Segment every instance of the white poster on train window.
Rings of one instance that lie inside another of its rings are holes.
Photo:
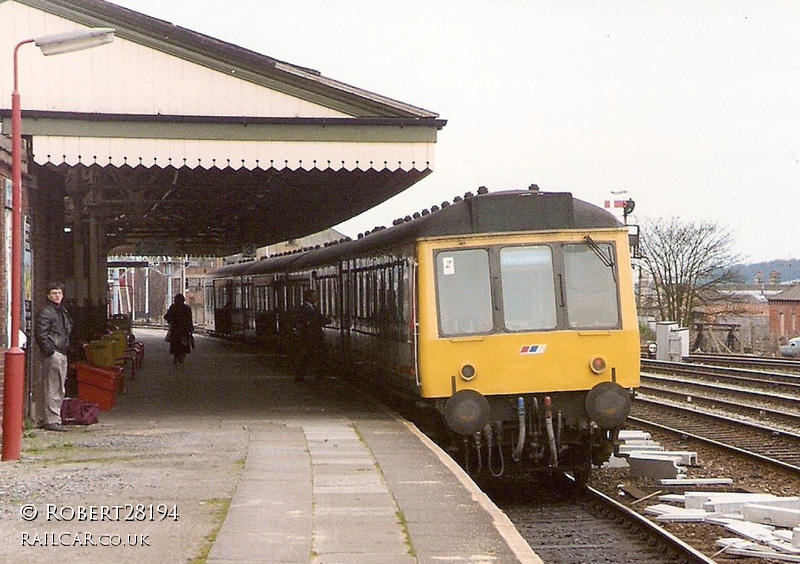
[[[443,275],[451,275],[455,274],[455,270],[454,257],[443,257]]]

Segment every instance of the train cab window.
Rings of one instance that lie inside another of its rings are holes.
[[[547,246],[537,246],[535,247],[507,247],[500,250],[501,283],[503,300],[503,315],[505,326],[509,331],[542,330],[555,328],[557,321],[552,250]]]
[[[492,305],[488,251],[484,249],[471,249],[465,250],[439,252],[436,257],[436,283],[439,314],[440,332],[443,336],[448,336],[478,334],[491,332],[493,328]]]
[[[569,326],[573,328],[594,329],[607,329],[619,327],[619,313],[612,245],[600,243],[593,246],[584,244],[564,246],[564,268],[567,317]]]

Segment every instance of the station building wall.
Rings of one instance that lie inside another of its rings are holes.
[[[0,325],[0,341],[6,350],[11,343],[8,336],[10,321],[8,303],[8,272],[10,268],[10,257],[8,252],[11,242],[8,233],[7,209],[4,204],[4,213],[0,215],[0,231],[3,235],[3,251],[0,255],[0,302],[0,315],[3,321]],[[10,140],[4,136],[0,136],[0,187],[5,198],[5,192],[10,191],[11,179],[11,169]],[[5,390],[5,374],[4,357],[0,361],[0,390]],[[3,409],[3,402],[0,400],[0,422],[2,421]]]
[[[69,298],[69,287],[66,266],[71,260],[71,250],[66,247],[67,239],[64,232],[64,209],[63,186],[53,186],[46,174],[35,176],[28,174],[28,145],[23,138],[21,210],[22,214],[22,301],[20,345],[25,348],[25,364],[24,417],[38,423],[42,416],[43,392],[38,376],[41,356],[33,341],[33,320],[37,310],[44,304],[47,283],[52,279],[65,283]],[[3,251],[0,255],[0,315],[3,321],[0,325],[0,339],[4,352],[10,347],[11,255],[11,139],[6,135],[0,135],[0,185],[3,201],[3,212],[0,216],[0,231],[3,237]],[[5,395],[5,354],[0,360],[0,388]],[[0,424],[3,416],[3,405],[0,401]]]
[[[4,354],[11,344],[10,330],[11,324],[10,312],[11,290],[11,259],[12,237],[11,223],[12,175],[11,140],[8,135],[0,135],[0,194],[3,204],[3,212],[0,216],[0,231],[3,241],[3,250],[0,254],[0,315],[3,321],[0,325],[0,339]],[[24,334],[18,342],[26,349],[25,398],[29,398],[33,387],[31,366],[32,358],[28,352],[32,349],[26,339],[30,334],[30,322],[32,306],[33,270],[34,265],[33,254],[36,245],[32,238],[33,220],[30,213],[29,188],[31,184],[27,174],[26,142],[23,140],[21,208],[22,216],[22,293],[21,329]],[[5,398],[5,353],[0,360],[0,388]],[[24,413],[27,418],[29,412],[30,402],[26,401],[24,405]],[[0,401],[0,422],[2,422],[3,405]]]

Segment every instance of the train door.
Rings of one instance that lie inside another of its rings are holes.
[[[417,284],[418,276],[418,263],[413,257],[409,257],[407,263],[406,272],[407,278],[403,277],[407,290],[407,298],[404,302],[409,308],[405,315],[408,323],[408,329],[411,342],[411,352],[413,356],[413,362],[416,385],[420,387],[419,352],[418,348],[419,343],[418,305],[419,299]]]
[[[243,282],[241,277],[235,277],[232,282],[232,297],[231,322],[231,334],[235,337],[242,337],[244,333],[243,291]]]
[[[214,295],[214,332],[226,336],[233,336],[232,331],[231,314],[233,306],[232,301],[232,281],[228,279],[217,279],[213,281]]]
[[[274,279],[273,289],[274,293],[274,300],[276,315],[277,329],[279,335],[283,335],[288,328],[287,305],[285,281],[281,277],[277,276]]]
[[[204,277],[203,282],[204,308],[204,320],[203,327],[209,334],[213,334],[215,330],[214,317],[215,302],[214,283],[213,279]]]
[[[349,261],[344,261],[339,263],[339,280],[338,289],[339,295],[338,299],[339,309],[337,313],[339,320],[340,342],[343,350],[346,354],[350,348],[350,336],[352,325],[352,319],[351,304],[352,288],[351,271]]]
[[[242,329],[243,335],[247,338],[253,338],[256,336],[255,317],[254,288],[252,277],[242,277],[242,302],[241,306],[242,312]]]
[[[276,302],[275,277],[270,275],[255,277],[253,281],[253,292],[255,319],[255,333],[258,339],[262,339],[277,336],[278,328]]]

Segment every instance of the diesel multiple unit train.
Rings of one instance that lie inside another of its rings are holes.
[[[569,471],[580,480],[587,480],[592,466],[606,461],[614,449],[618,431],[628,415],[639,376],[639,340],[630,257],[628,229],[606,211],[565,193],[548,193],[532,190],[489,193],[483,188],[478,191],[358,238],[317,248],[222,267],[206,275],[206,303],[209,332],[218,336],[280,342],[305,289],[316,289],[321,313],[333,320],[325,329],[328,360],[354,369],[377,386],[389,387],[435,409],[474,471],[481,465],[496,477],[513,466],[515,470],[551,469]]]

